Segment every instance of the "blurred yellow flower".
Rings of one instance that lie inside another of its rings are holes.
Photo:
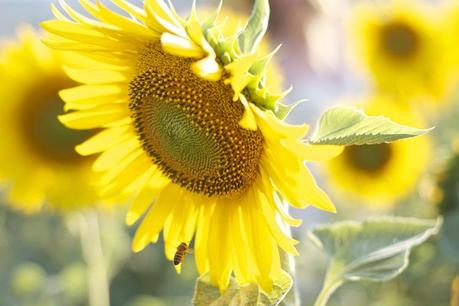
[[[451,50],[452,56],[453,57],[450,64],[453,68],[457,74],[459,71],[459,37],[457,34],[459,31],[459,3],[455,0],[445,0],[442,4],[440,13],[442,17],[442,23],[441,25],[445,32],[447,30],[448,38],[448,43],[449,43],[447,47]]]
[[[44,22],[43,27],[51,34],[45,42],[53,48],[72,51],[67,62],[69,75],[84,85],[61,91],[69,113],[59,118],[69,127],[79,129],[105,129],[76,148],[83,155],[101,153],[94,165],[95,169],[103,172],[104,194],[111,197],[130,196],[136,197],[127,216],[127,223],[132,225],[145,215],[134,237],[133,249],[138,252],[157,239],[163,230],[166,257],[171,261],[180,243],[189,244],[195,234],[194,254],[200,275],[209,274],[211,282],[222,290],[226,289],[232,272],[240,284],[257,283],[265,290],[271,291],[273,279],[280,275],[279,247],[290,254],[296,254],[296,241],[282,230],[285,223],[298,226],[300,221],[289,216],[285,207],[276,198],[277,193],[299,209],[311,205],[333,212],[335,208],[327,196],[317,185],[303,162],[307,160],[322,159],[337,153],[334,147],[311,148],[299,141],[307,133],[308,127],[288,125],[274,115],[281,106],[277,101],[284,95],[272,94],[266,84],[266,66],[271,56],[261,56],[255,52],[243,52],[234,27],[231,36],[224,35],[222,24],[213,19],[198,19],[194,6],[189,18],[185,20],[178,16],[172,6],[160,0],[146,0],[142,9],[125,1],[112,1],[134,19],[111,11],[101,3],[84,0],[80,3],[94,19],[82,16],[62,1],[62,10],[52,7],[57,20]]]
[[[350,27],[354,38],[357,58],[362,62],[370,74],[376,89],[401,97],[408,102],[410,97],[418,99],[410,99],[418,104],[422,100],[441,104],[443,97],[449,93],[453,80],[451,68],[451,56],[454,51],[449,48],[449,37],[442,27],[434,7],[412,0],[405,1],[391,0],[386,2],[363,1],[355,4],[351,17]]]
[[[19,32],[18,42],[8,43],[2,53],[0,59],[0,176],[7,187],[8,201],[13,207],[26,213],[33,213],[41,210],[45,203],[48,209],[62,212],[94,204],[97,199],[96,193],[89,182],[94,180],[90,165],[91,159],[80,157],[74,150],[74,146],[88,136],[88,132],[67,130],[57,119],[57,115],[61,113],[64,104],[57,94],[60,89],[76,84],[68,78],[61,68],[59,58],[40,42],[39,38],[31,27],[23,26]]]
[[[326,168],[328,176],[331,182],[342,195],[359,201],[360,203],[375,207],[390,207],[399,199],[412,192],[421,175],[426,169],[430,153],[430,141],[428,137],[424,136],[412,139],[374,145],[350,146],[345,148],[342,154],[327,162]],[[383,115],[401,124],[419,127],[426,127],[421,119],[381,97],[374,97],[364,107],[366,112],[370,115]]]

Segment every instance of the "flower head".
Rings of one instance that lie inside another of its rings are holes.
[[[441,102],[450,89],[453,80],[450,61],[452,52],[451,48],[447,48],[448,38],[439,20],[435,19],[431,12],[434,8],[411,1],[401,1],[393,0],[386,3],[375,4],[371,0],[356,4],[351,19],[351,26],[354,36],[358,56],[367,69],[376,88],[386,93],[396,94],[408,103],[407,97],[416,97],[419,104],[419,97],[427,97],[431,101]]]
[[[284,94],[273,94],[266,84],[266,68],[272,54],[261,57],[256,51],[263,30],[252,36],[240,29],[233,29],[233,35],[223,35],[224,24],[216,18],[200,19],[193,5],[190,17],[184,20],[176,13],[172,5],[161,0],[145,0],[143,9],[123,0],[111,1],[126,13],[115,13],[100,2],[81,1],[82,6],[94,18],[87,18],[60,0],[62,10],[52,7],[57,20],[44,22],[43,26],[50,34],[45,43],[56,49],[72,51],[68,54],[67,70],[74,79],[85,84],[60,92],[70,113],[60,117],[63,123],[74,129],[104,128],[101,132],[76,148],[83,155],[101,153],[94,164],[94,169],[103,172],[104,194],[111,197],[130,196],[135,198],[125,221],[132,225],[144,216],[134,238],[133,249],[138,252],[157,239],[163,231],[166,255],[171,261],[178,246],[195,238],[194,246],[198,270],[202,274],[209,274],[211,282],[222,290],[226,289],[232,272],[240,284],[259,283],[264,290],[271,290],[272,281],[281,272],[279,248],[296,255],[296,241],[283,231],[283,224],[299,226],[300,221],[289,216],[278,196],[296,207],[302,208],[311,205],[333,212],[334,207],[327,196],[317,185],[303,162],[307,160],[321,159],[336,152],[335,148],[314,149],[300,141],[308,127],[288,125],[278,118],[284,116],[286,107],[277,102]]]
[[[64,127],[56,118],[64,105],[57,91],[76,84],[62,71],[60,58],[40,42],[38,35],[29,27],[23,27],[19,32],[18,41],[8,44],[3,51],[0,61],[0,96],[2,97],[0,105],[0,177],[7,186],[8,202],[15,208],[24,212],[31,213],[39,211],[45,203],[50,210],[66,211],[97,203],[97,194],[91,184],[95,178],[90,165],[91,159],[81,157],[74,150],[74,146],[92,134],[86,131],[72,131]]]
[[[428,137],[420,137],[416,138],[389,143],[369,145],[350,146],[345,148],[342,154],[327,162],[326,167],[329,178],[341,193],[358,200],[362,203],[382,208],[394,205],[398,199],[402,198],[414,189],[420,177],[426,169],[430,154],[430,142]],[[425,124],[422,119],[402,107],[390,102],[387,97],[379,96],[371,99],[363,106],[369,115],[384,115],[398,123],[421,127]]]

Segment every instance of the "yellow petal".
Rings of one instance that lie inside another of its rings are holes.
[[[118,6],[118,7],[122,9],[139,20],[143,22],[145,22],[146,18],[146,15],[143,9],[134,5],[127,1],[123,0],[111,0],[111,2]]]
[[[62,90],[59,93],[60,97],[67,103],[83,104],[96,105],[111,103],[115,101],[120,100],[126,99],[128,102],[128,96],[127,89],[117,85],[83,85],[71,88]]]
[[[341,154],[344,149],[344,146],[326,145],[318,145],[308,144],[297,142],[293,142],[288,144],[289,149],[290,149],[298,156],[304,160],[311,161],[325,161],[333,158]]]
[[[97,68],[81,69],[75,69],[64,65],[64,69],[68,76],[77,82],[81,83],[90,84],[102,84],[115,83],[128,82],[132,77],[130,70],[126,72],[111,70],[113,69],[102,70]]]
[[[240,121],[239,120],[239,125],[243,128],[250,130],[255,131],[258,129],[257,122],[251,107],[249,103],[243,94],[240,94],[240,100],[242,104],[244,107],[244,112],[242,117]]]
[[[295,227],[299,227],[302,223],[302,219],[296,219],[289,215],[280,204],[277,203],[274,197],[274,192],[272,184],[268,178],[269,173],[265,173],[263,169],[260,169],[261,173],[260,174],[261,179],[260,180],[260,189],[264,195],[267,202],[271,208],[275,211],[281,216],[282,220],[291,226]]]
[[[204,56],[205,54],[201,47],[192,42],[191,40],[165,32],[161,36],[161,43],[164,50],[165,51],[170,54],[182,57],[200,58]]]
[[[120,105],[111,104],[107,105],[103,105],[94,107],[90,109],[72,112],[58,117],[61,122],[66,126],[70,128],[77,129],[92,129],[107,126],[111,124],[115,121],[130,117],[129,111],[125,105]]]
[[[264,216],[266,226],[268,227],[271,234],[282,249],[287,252],[295,256],[299,255],[298,251],[296,250],[295,245],[299,242],[294,239],[290,237],[282,231],[276,219],[276,211],[271,208],[264,197],[260,194],[258,197],[258,206],[262,208],[257,210],[260,216]]]
[[[217,203],[214,214],[213,214],[210,227],[209,246],[208,244],[209,252],[209,274],[211,282],[214,286],[218,286],[221,292],[225,290],[229,283],[231,271],[231,251],[232,244],[228,230],[229,226],[229,221],[235,212],[235,208],[227,203]]]
[[[141,148],[132,152],[113,167],[109,170],[105,172],[100,180],[100,185],[108,185],[114,181],[114,180],[125,172],[129,170],[131,164],[135,164],[140,163],[147,161],[144,151]]]
[[[209,257],[208,246],[210,231],[210,224],[213,214],[213,212],[215,205],[214,201],[209,203],[203,203],[200,207],[200,213],[199,213],[197,229],[195,243],[195,257],[197,268],[201,276],[208,272],[209,268]]]
[[[96,160],[93,165],[93,169],[96,171],[100,171],[107,170],[118,164],[119,162],[135,150],[140,149],[141,146],[138,139],[130,137],[124,141],[117,144],[102,153]]]
[[[152,165],[141,175],[134,180],[122,190],[122,193],[126,195],[136,194],[141,190],[144,185],[148,185],[154,189],[161,189],[170,182],[166,177],[164,177],[160,171],[156,166]]]
[[[134,252],[138,252],[144,249],[151,241],[162,229],[167,219],[174,210],[176,205],[179,204],[180,199],[177,198],[177,191],[173,184],[170,184],[163,189],[157,200],[150,209],[146,216],[137,230],[133,241],[132,248]]]
[[[256,115],[257,122],[264,136],[270,139],[275,142],[277,142],[281,139],[287,139],[296,140],[300,139],[306,135],[310,127],[307,124],[295,125],[288,124],[280,120],[271,112],[261,110],[257,107],[252,108]]]
[[[126,216],[125,222],[129,226],[133,225],[145,212],[150,206],[157,197],[161,190],[159,189],[154,189],[147,185],[146,185],[137,196],[131,206]]]
[[[90,155],[101,152],[120,142],[125,140],[129,137],[131,137],[134,135],[126,132],[130,129],[126,126],[121,126],[107,129],[100,132],[87,140],[81,144],[76,146],[76,151],[81,155],[85,156]]]
[[[153,39],[158,38],[157,34],[144,26],[138,23],[134,20],[121,15],[114,12],[109,9],[98,0],[97,3],[97,9],[93,9],[89,11],[94,17],[98,18],[103,21],[121,29],[126,32],[139,36],[145,39]],[[86,3],[86,0],[82,1]]]
[[[207,56],[207,57],[201,60],[194,62],[191,66],[194,73],[200,77],[207,80],[212,81],[217,81],[221,79],[222,75],[222,69],[213,56]]]
[[[188,36],[186,32],[177,15],[161,0],[146,0],[144,5],[148,16],[147,23],[151,28],[159,33],[168,32],[187,39]]]
[[[253,241],[256,241],[256,245],[257,246],[253,248],[256,249],[255,255],[258,267],[260,272],[262,276],[269,276],[272,266],[272,236],[270,233],[265,221],[262,217],[261,210],[260,212],[254,193],[248,198],[251,203],[247,205],[250,206],[250,216],[253,228],[252,234],[256,235],[256,240],[255,240],[255,236]]]
[[[107,49],[121,50],[125,52],[129,50],[133,52],[136,50],[136,45],[129,44],[124,41],[117,40],[107,36],[99,32],[85,27],[79,24],[60,20],[51,20],[42,22],[41,25],[45,30],[60,37],[67,39],[68,43],[74,45],[75,49],[79,48],[79,42],[90,45],[98,46]]]
[[[188,203],[186,198],[184,198],[184,194],[182,190],[177,189],[176,191],[177,195],[176,199],[180,201],[175,207],[175,209],[172,213],[168,222],[164,228],[163,235],[165,242],[165,252],[167,260],[172,260],[179,244],[183,242],[187,243],[190,241],[181,241],[179,238],[180,233],[187,222],[187,216],[186,214],[187,210],[182,206],[188,206],[192,203]]]

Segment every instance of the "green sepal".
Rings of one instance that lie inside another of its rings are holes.
[[[301,104],[307,101],[308,100],[304,99],[295,102],[291,104],[287,105],[281,103],[277,103],[275,108],[274,108],[273,112],[278,119],[282,120],[286,118],[290,113],[291,111]]]
[[[269,17],[270,13],[269,0],[255,0],[254,7],[250,16],[248,22],[245,27],[239,35],[238,38],[239,45],[241,52],[246,53],[250,53],[254,52],[265,34],[268,26]]]
[[[281,45],[278,45],[273,51],[262,58],[253,64],[251,68],[250,67],[249,72],[255,75],[264,75],[266,72],[267,67],[270,62],[275,54],[280,50]]]
[[[222,8],[223,2],[223,0],[220,0],[219,4],[214,14],[205,20],[201,25],[201,27],[204,33],[208,32],[208,30],[215,27],[216,26],[216,22],[220,14]],[[207,35],[206,38],[207,39],[208,39]]]

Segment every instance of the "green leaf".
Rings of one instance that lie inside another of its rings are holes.
[[[238,35],[238,40],[240,48],[243,53],[250,53],[254,51],[257,47],[267,30],[270,12],[269,1],[267,0],[256,0],[250,17],[247,24],[242,32]]]
[[[268,293],[263,291],[264,290],[259,290],[259,294],[258,301],[257,305],[262,306],[268,305],[275,306],[280,304],[284,299],[287,294],[293,286],[293,281],[290,275],[286,271],[281,271],[283,272],[281,277],[275,280],[274,280],[272,292]],[[287,305],[284,302],[283,305]]]
[[[412,218],[390,217],[378,217],[369,219],[363,222],[344,222],[331,225],[319,226],[310,233],[311,238],[331,259],[339,268],[339,276],[343,281],[358,280],[387,281],[400,274],[408,265],[408,258],[411,248],[420,244],[439,231],[441,221],[423,220]]]
[[[310,141],[313,144],[338,145],[366,145],[383,143],[422,135],[433,129],[420,129],[398,124],[382,116],[368,116],[362,111],[351,107],[339,106],[327,110],[322,116],[319,122],[318,127],[314,135]]]
[[[222,306],[226,305],[249,306],[275,306],[280,304],[288,292],[292,287],[292,279],[289,274],[283,271],[282,276],[274,281],[272,292],[267,293],[262,290],[255,284],[239,287],[235,280],[232,278],[226,291],[222,294],[220,294],[219,289],[210,284],[208,276],[199,277],[196,283],[195,292],[193,300],[193,305],[198,306]]]
[[[343,222],[330,225],[319,226],[310,232],[309,236],[315,244],[327,254],[330,260],[323,288],[315,304],[317,306],[325,306],[331,294],[339,287],[346,282],[363,280],[374,281],[388,281],[402,273],[409,264],[409,255],[412,248],[422,243],[435,234],[439,232],[441,225],[441,220],[422,220],[413,218],[391,217],[379,217],[368,219],[362,222]]]

